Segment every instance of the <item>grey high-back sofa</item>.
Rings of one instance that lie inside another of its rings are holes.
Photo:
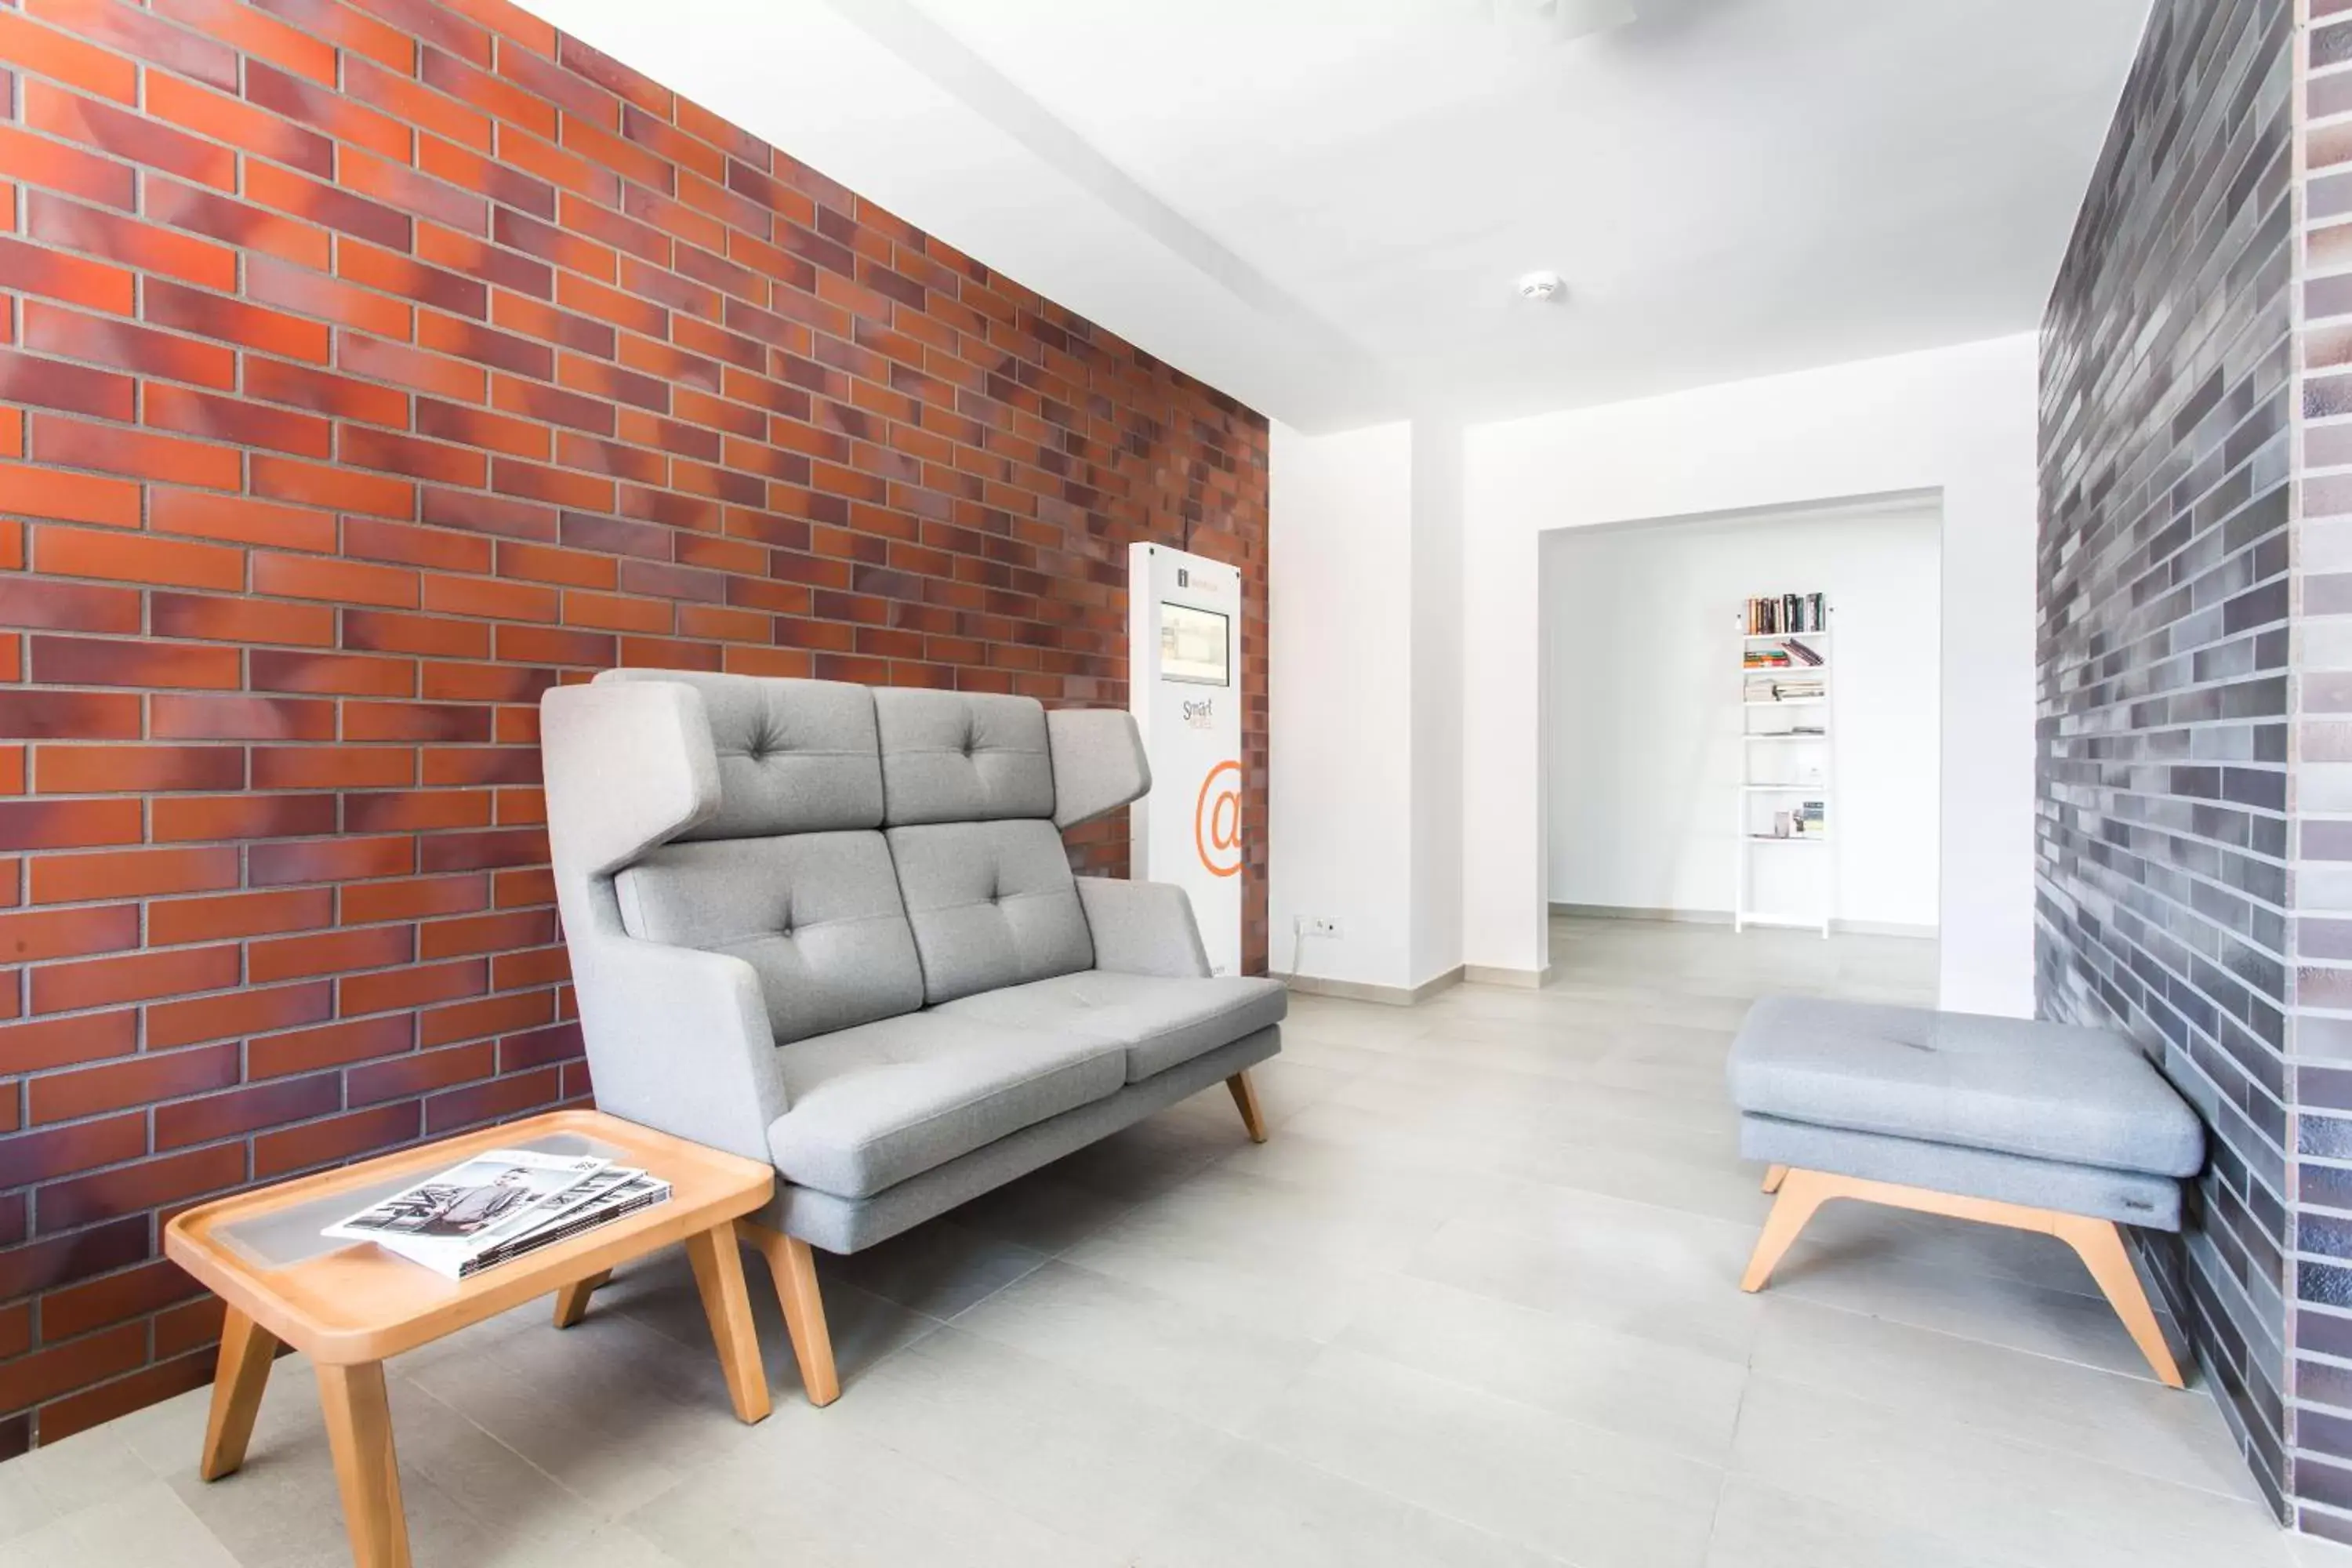
[[[778,1195],[742,1232],[769,1257],[810,1398],[827,1404],[837,1390],[808,1247],[845,1254],[874,1244],[1205,1088],[1226,1081],[1253,1138],[1265,1135],[1245,1069],[1276,1053],[1286,994],[1266,978],[1212,976],[1185,894],[1174,887],[1072,876],[1059,830],[1119,808],[1149,790],[1149,772],[1132,720],[1121,710],[1046,710],[1031,699],[665,670],[614,670],[542,700],[543,755],[554,875],[597,1104],[614,1115],[776,1165]]]

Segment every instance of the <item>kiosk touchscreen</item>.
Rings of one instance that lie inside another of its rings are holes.
[[[1240,668],[1241,577],[1235,567],[1163,546],[1139,542],[1129,548],[1130,702],[1150,763],[1154,787],[1130,808],[1131,874],[1135,879],[1176,883],[1187,890],[1214,973],[1240,973],[1243,850]]]

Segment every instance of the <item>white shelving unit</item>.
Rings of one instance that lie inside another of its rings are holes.
[[[1741,654],[1742,771],[1734,799],[1736,873],[1735,931],[1755,926],[1816,928],[1827,938],[1837,903],[1836,858],[1817,853],[1830,846],[1835,822],[1835,726],[1832,721],[1834,607],[1824,605],[1825,629],[1791,633],[1748,633],[1746,611],[1736,614]],[[1783,888],[1800,879],[1811,884],[1818,897],[1818,910],[1758,908],[1759,883]],[[1752,654],[1786,647],[1793,640],[1822,658],[1816,666],[1795,659],[1786,667],[1750,668],[1746,659]],[[1820,696],[1785,698],[1755,696],[1757,689],[1775,678],[1820,682]],[[1776,834],[1775,813],[1785,811],[1801,823],[1804,805],[1819,803],[1822,825],[1815,830]],[[1803,879],[1789,874],[1797,868],[1783,858],[1799,858],[1813,868]]]

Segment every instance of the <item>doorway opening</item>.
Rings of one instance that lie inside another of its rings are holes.
[[[1941,686],[1944,671],[1940,499],[1933,491],[1549,531],[1542,538],[1541,603],[1546,888],[1555,920],[1624,919],[1874,935],[1933,943],[1938,923]],[[1785,940],[1764,939],[1753,950],[1790,955],[1801,951]]]

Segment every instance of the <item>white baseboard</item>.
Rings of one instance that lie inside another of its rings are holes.
[[[1939,936],[1939,929],[1936,924],[1839,920],[1832,921],[1832,932],[1933,940]]]
[[[1271,976],[1283,982],[1289,989],[1306,994],[1395,1006],[1412,1006],[1459,984],[1466,977],[1461,965],[1416,985],[1406,987],[1268,971]]]
[[[1665,909],[1556,902],[1548,905],[1552,916],[1729,926],[1734,921],[1731,910]],[[1831,921],[1832,931],[1836,933],[1933,939],[1939,935],[1937,925],[1840,919]]]
[[[1622,906],[1553,902],[1549,907],[1552,916],[1668,922],[1729,925],[1734,921],[1730,910],[1659,909]]]
[[[1553,963],[1539,971],[1467,964],[1463,966],[1462,978],[1465,983],[1537,990],[1547,984],[1558,974],[1558,964]]]

